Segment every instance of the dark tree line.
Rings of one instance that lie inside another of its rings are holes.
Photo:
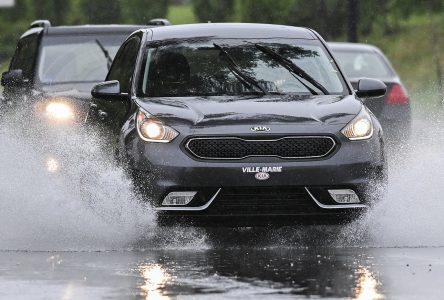
[[[291,0],[192,0],[195,13],[199,21],[203,22],[212,21],[216,22],[233,21],[235,16],[233,13],[236,9],[240,11],[240,21],[246,22],[284,24],[309,27],[314,29],[327,39],[345,38],[349,41],[356,42],[363,36],[370,34],[376,25],[380,27],[388,34],[396,32],[396,20],[400,20],[413,14],[418,13],[443,11],[444,0],[427,0],[419,2],[414,0]]]

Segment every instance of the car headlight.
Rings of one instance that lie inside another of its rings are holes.
[[[368,139],[372,137],[374,128],[373,127],[373,123],[370,115],[367,111],[365,107],[363,107],[358,115],[345,127],[341,131],[348,139],[353,140],[363,140]]]
[[[46,103],[45,110],[45,115],[50,119],[56,121],[74,121],[75,119],[75,115],[74,110],[71,105],[67,103],[55,100],[50,100],[50,101]]]
[[[179,135],[177,131],[170,127],[165,125],[159,120],[155,118],[148,113],[139,109],[137,113],[136,120],[136,127],[139,135],[142,140],[150,142],[167,143],[173,140]]]

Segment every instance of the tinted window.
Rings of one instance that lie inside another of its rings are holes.
[[[348,77],[353,78],[367,77],[371,78],[382,79],[391,77],[394,75],[393,73],[383,59],[378,53],[374,52],[341,51],[335,50],[335,56],[339,63]]]
[[[333,62],[324,50],[323,46],[317,41],[313,41],[293,39],[242,40],[236,39],[215,39],[201,40],[175,40],[156,47],[149,48],[146,53],[146,63],[141,88],[144,95],[154,97],[204,96],[219,95],[232,95],[254,93],[265,91],[271,93],[294,94],[309,95],[313,93],[322,94],[322,91],[308,80],[286,69],[283,62],[280,62],[267,52],[272,51],[304,71],[308,76],[321,85],[331,94],[342,94],[346,90]],[[239,71],[256,82],[252,85],[247,83],[238,75]]]
[[[112,59],[126,36],[124,34],[120,35],[110,35],[104,34],[102,35],[50,36],[43,38],[39,64],[38,69],[38,75],[40,82],[44,83],[85,82],[99,82],[104,80],[108,71],[108,60],[103,49],[107,52]]]
[[[116,80],[120,81],[121,91],[129,94],[130,90],[130,84],[132,76],[133,75],[138,52],[139,51],[140,39],[139,37],[133,37],[124,45],[122,47],[117,55],[115,60],[107,77],[107,80]]]
[[[38,37],[37,33],[29,36],[25,37],[18,42],[17,48],[14,56],[10,66],[11,70],[15,69],[19,69],[23,70],[24,78],[28,79],[32,79],[38,45]]]

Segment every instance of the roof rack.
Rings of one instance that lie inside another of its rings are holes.
[[[171,23],[168,19],[158,18],[154,18],[156,19],[151,19],[147,24],[147,25],[160,26],[167,26],[171,25]]]
[[[29,29],[34,28],[44,28],[51,27],[51,24],[49,20],[36,20],[30,24]]]

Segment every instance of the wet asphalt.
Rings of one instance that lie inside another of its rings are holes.
[[[138,251],[78,252],[0,252],[0,299],[228,299],[275,299],[280,298],[303,299],[311,298],[342,299],[443,299],[444,248],[353,248],[307,247],[303,248],[262,248],[210,249],[204,250],[186,249]]]

